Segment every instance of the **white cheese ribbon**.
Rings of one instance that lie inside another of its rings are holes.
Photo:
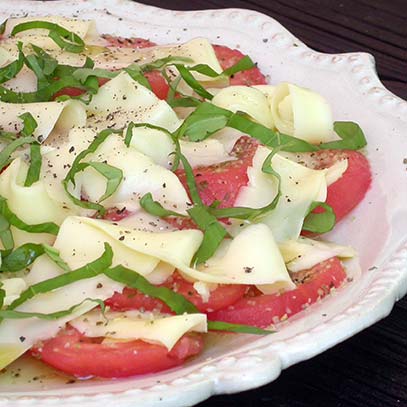
[[[355,250],[349,246],[344,246],[329,242],[319,241],[303,237],[300,237],[296,240],[289,240],[279,244],[279,248],[283,256],[286,263],[287,267],[291,272],[295,272],[311,268],[317,264],[335,256],[342,258],[353,258],[356,254]]]
[[[231,284],[249,284],[256,285],[262,292],[267,293],[273,292],[280,289],[291,289],[295,287],[290,278],[287,271],[282,257],[276,244],[271,231],[266,225],[262,224],[248,225],[235,237],[231,240],[224,240],[214,255],[202,266],[197,270],[190,268],[183,268],[179,267],[185,277],[191,279],[208,283]]]
[[[273,122],[270,107],[266,96],[259,90],[253,87],[241,86],[230,86],[219,91],[212,100],[213,104],[222,108],[235,112],[239,111],[246,113],[259,123],[269,128],[273,128]]]
[[[110,128],[120,128],[128,125],[130,121],[137,123],[147,123],[166,128],[168,131],[174,131],[180,126],[181,122],[175,113],[165,101],[158,99],[154,93],[134,80],[127,73],[123,72],[102,86],[87,107],[87,111],[95,116],[91,117],[90,124],[99,129]]]
[[[101,203],[106,207],[123,206],[133,209],[137,209],[140,198],[147,193],[151,193],[154,199],[161,203],[164,207],[184,213],[187,208],[189,198],[181,182],[173,172],[153,162],[150,158],[134,149],[125,145],[121,136],[117,135],[111,135],[101,145],[94,154],[88,156],[84,161],[105,162],[114,167],[122,169],[123,177],[121,184],[113,194]],[[80,179],[82,193],[92,202],[97,202],[104,192],[106,187],[106,179],[92,168],[87,168]]]
[[[44,21],[54,23],[76,34],[80,37],[87,43],[93,41],[99,37],[96,27],[96,24],[94,20],[81,20],[59,16],[27,16],[29,17],[13,18],[8,19],[3,36],[8,37],[15,26],[24,23],[34,21]],[[42,29],[30,29],[16,34],[16,38],[22,39],[22,37],[43,36],[48,36],[50,30]],[[30,38],[27,38],[27,42],[29,42]],[[57,48],[58,45],[54,44]]]
[[[266,224],[270,227],[277,242],[298,238],[300,234],[304,218],[312,201],[325,201],[327,192],[325,170],[313,170],[289,160],[276,153],[271,162],[272,168],[281,176],[281,196],[276,207],[261,218],[261,222]],[[277,181],[275,177],[262,171],[262,165],[271,151],[266,147],[260,146],[257,150],[252,163],[247,172],[249,180],[248,185],[241,188],[236,200],[235,205],[255,208],[259,208],[269,204],[277,193]]]
[[[19,116],[27,112],[31,114],[38,124],[32,135],[40,142],[46,140],[53,130],[61,133],[65,133],[75,126],[84,126],[86,122],[86,115],[84,106],[81,102],[73,100],[69,100],[64,102],[55,102],[25,103],[21,104],[0,102],[0,114],[2,130],[12,132],[20,132],[23,127],[23,123]]]
[[[136,311],[132,311],[120,313],[116,312],[107,312],[103,315],[98,311],[92,311],[70,322],[72,326],[84,334],[88,337],[104,337],[108,339],[121,339],[134,340],[139,339],[154,343],[162,344],[170,351],[182,336],[188,332],[207,332],[207,319],[205,314],[188,314],[172,316],[160,315],[157,316],[150,313],[141,313]]]
[[[271,110],[275,126],[281,133],[293,136],[314,144],[330,141],[334,139],[332,112],[328,103],[322,96],[315,92],[289,83],[280,83],[274,90],[272,98]]]

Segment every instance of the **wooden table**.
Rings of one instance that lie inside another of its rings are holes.
[[[235,395],[214,397],[200,404],[199,407],[220,406],[228,407],[235,406],[249,407],[253,406],[294,407],[300,406],[327,407],[380,407],[407,406],[407,296],[396,304],[390,316],[361,333],[317,357],[289,368],[274,382],[261,388]],[[407,22],[407,0],[255,0],[244,1],[196,0],[139,0],[143,3],[173,9],[184,10],[233,7],[253,9],[274,17],[295,35],[316,50],[331,53],[358,51],[369,52],[375,56],[379,74],[385,86],[398,95],[407,99]]]

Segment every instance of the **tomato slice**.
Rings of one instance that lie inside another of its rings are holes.
[[[201,335],[193,334],[184,335],[169,352],[165,346],[145,342],[141,340],[136,340],[128,342],[119,342],[102,344],[100,338],[89,338],[84,336],[74,328],[70,327],[60,332],[56,337],[42,342],[31,350],[32,355],[40,359],[45,363],[65,373],[82,378],[94,377],[113,378],[125,377],[142,374],[152,373],[168,369],[182,364],[187,358],[200,353],[203,348],[203,340]]]
[[[208,319],[211,320],[250,325],[264,328],[287,318],[299,312],[318,300],[330,293],[331,289],[339,287],[344,281],[346,277],[346,273],[341,263],[337,257],[334,257],[318,264],[309,270],[293,273],[293,280],[298,285],[296,289],[279,294],[246,296],[227,308],[222,309],[208,314]]]
[[[328,187],[326,202],[332,207],[336,215],[337,222],[343,218],[362,201],[371,184],[372,175],[369,163],[367,157],[358,151],[346,150],[322,150],[311,154],[313,159],[313,168],[318,169],[322,169],[330,167],[338,161],[348,158],[348,166],[342,177]]]
[[[105,34],[101,36],[107,41],[109,47],[126,48],[146,48],[156,46],[157,44],[147,39],[136,37],[130,38],[126,38],[108,35],[109,34]]]
[[[234,303],[241,298],[246,292],[249,286],[243,285],[220,285],[212,291],[207,302],[204,301],[199,293],[194,289],[193,284],[185,280],[177,273],[175,273],[162,285],[182,295],[196,306],[200,312],[206,313],[222,309]],[[122,293],[116,292],[112,297],[105,301],[105,304],[115,311],[139,310],[150,311],[155,311],[171,313],[171,311],[166,304],[159,300],[145,295],[134,289],[125,287]]]
[[[257,66],[248,70],[240,72],[234,75],[230,79],[230,85],[242,85],[247,86],[262,85],[267,84],[266,78],[261,72]],[[234,65],[242,59],[245,55],[236,49],[232,49],[228,47],[220,45],[213,45],[215,53],[223,70],[227,69]]]
[[[253,158],[258,146],[258,142],[254,139],[243,135],[236,143],[231,153],[237,159],[205,167],[197,167],[193,170],[200,196],[203,201],[206,205],[210,205],[215,201],[220,201],[220,207],[232,207],[235,201],[241,187],[247,184],[248,180],[247,173],[247,169],[252,163]],[[186,189],[188,190],[187,186],[185,170],[177,170],[176,174]]]

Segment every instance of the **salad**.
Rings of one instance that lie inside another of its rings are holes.
[[[363,198],[371,183],[369,160],[359,151],[367,144],[362,129],[354,122],[334,121],[329,104],[320,94],[292,83],[269,84],[255,63],[239,51],[198,38],[180,44],[158,45],[144,39],[99,35],[94,22],[58,17],[10,18],[1,25],[0,56],[0,235],[1,247],[0,286],[0,366],[1,370],[26,353],[63,372],[80,378],[99,377],[114,378],[156,372],[177,366],[203,351],[206,331],[267,335],[284,328],[283,322],[348,282],[346,260],[357,256],[352,248],[324,240],[321,235],[332,230]]]

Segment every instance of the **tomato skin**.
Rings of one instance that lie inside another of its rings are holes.
[[[336,162],[342,159],[348,159],[348,166],[342,177],[328,187],[326,203],[332,207],[336,215],[337,222],[342,219],[361,202],[371,185],[372,175],[369,162],[366,156],[358,151],[348,150],[323,150],[313,153],[314,169],[322,169],[331,166]]]
[[[212,312],[226,307],[238,301],[246,293],[248,286],[244,285],[220,285],[212,291],[207,302],[204,302],[202,298],[194,288],[192,283],[185,280],[177,273],[175,273],[162,285],[182,295],[197,307],[199,311],[203,313]],[[105,304],[115,311],[124,311],[137,309],[141,309],[147,311],[158,311],[166,313],[172,313],[166,304],[159,300],[143,294],[136,290],[125,287],[122,293],[115,293],[112,297],[105,301]]]
[[[141,340],[126,342],[119,342],[106,344],[98,343],[95,338],[88,338],[84,336],[74,328],[69,327],[53,338],[42,342],[31,350],[32,355],[40,359],[47,364],[65,373],[82,378],[94,377],[117,378],[157,372],[177,366],[183,363],[185,359],[201,352],[203,348],[203,340],[201,335],[189,334],[182,337],[170,352],[162,345],[148,343]]]
[[[301,311],[308,306],[327,295],[333,287],[337,288],[343,283],[346,277],[346,273],[338,258],[334,257],[318,264],[311,269],[296,273],[292,273],[298,277],[296,283],[300,283],[296,289],[279,294],[262,295],[252,296],[246,296],[231,306],[212,313],[208,313],[208,319],[210,320],[241,324],[245,324],[264,328],[287,318]]]
[[[230,85],[242,85],[246,86],[263,85],[267,84],[266,78],[260,71],[257,66],[248,70],[240,72],[234,75],[230,79]],[[228,47],[220,45],[213,45],[214,50],[216,55],[223,70],[227,69],[234,65],[242,59],[245,55],[236,49],[232,49]]]

